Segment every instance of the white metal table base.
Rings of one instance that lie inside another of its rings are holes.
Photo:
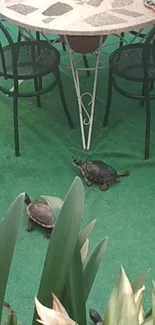
[[[74,53],[72,49],[71,49],[66,35],[65,37],[65,41],[67,45],[69,54],[71,67],[77,97],[79,113],[80,124],[81,134],[82,144],[83,150],[88,150],[90,149],[92,134],[93,123],[94,117],[94,113],[96,94],[98,71],[101,67],[99,67],[100,58],[102,42],[103,42],[103,36],[100,37],[100,42],[99,47],[95,54],[96,62],[95,67],[87,69],[85,68],[78,68],[76,67],[76,63],[74,59]],[[77,73],[81,70],[93,70],[95,71],[93,87],[92,93],[88,92],[81,93],[80,86],[79,73]],[[85,96],[89,96],[90,98],[90,102],[88,103],[88,107],[85,107],[84,103],[83,102],[83,97]],[[86,138],[86,128],[88,128],[88,135]]]
[[[103,37],[102,35],[100,38],[100,42],[98,50],[91,54],[95,54],[96,59],[96,63],[94,67],[89,69],[83,68],[77,68],[76,63],[74,57],[74,53],[69,44],[67,36],[64,37],[68,48],[68,50],[72,72],[75,88],[77,97],[79,113],[80,124],[81,134],[82,144],[83,150],[89,150],[91,145],[92,134],[94,117],[95,104],[96,94],[97,84],[98,74],[98,70],[102,68],[105,64],[103,62],[103,66],[99,66],[100,61],[101,63],[100,57],[102,49]],[[95,71],[93,87],[92,93],[88,92],[86,92],[82,93],[80,89],[80,83],[78,70],[79,71],[81,70],[93,70]],[[83,100],[84,96],[88,96],[90,97],[90,101],[87,106],[89,107],[84,106]],[[132,41],[129,42],[132,44],[139,35],[143,29],[141,29],[137,34],[137,35],[133,37]],[[86,136],[86,128],[88,128],[88,136]],[[121,39],[121,35],[114,35],[119,37],[119,39]],[[127,43],[126,39],[124,42]],[[117,43],[119,42],[115,42],[113,43]]]

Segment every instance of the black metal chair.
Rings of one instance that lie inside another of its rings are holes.
[[[7,45],[3,46],[0,40],[0,76],[7,80],[8,79],[12,79],[13,83],[13,90],[8,90],[0,85],[0,91],[8,95],[13,97],[13,115],[14,129],[15,151],[16,156],[20,155],[19,137],[18,118],[18,97],[36,97],[38,107],[41,107],[41,102],[40,95],[51,91],[57,84],[59,88],[60,96],[66,117],[71,130],[74,126],[66,103],[59,69],[60,59],[60,55],[57,49],[49,44],[47,41],[42,41],[32,40],[17,42],[13,42],[13,40],[7,29],[1,21],[0,23],[0,31],[5,39],[5,44],[7,41]],[[34,85],[35,91],[28,93],[23,93],[19,91],[19,80],[34,80]],[[39,81],[40,80],[51,73],[54,77],[54,82],[52,78],[51,84],[43,88]]]
[[[130,34],[136,38],[136,37],[141,39],[143,40],[146,36],[147,34],[144,32],[133,31],[129,31],[129,35]],[[120,43],[120,47],[124,45],[125,34],[127,33],[122,32],[121,34]],[[151,81],[150,84],[150,91],[152,91],[154,87],[153,81]],[[141,105],[144,105],[144,101],[142,98],[141,103]],[[144,88],[144,85],[143,86]],[[143,94],[143,91],[142,92]]]
[[[66,45],[60,37],[57,37],[56,40],[51,39],[50,42],[55,44],[60,43],[62,44],[62,48],[65,53],[66,51]],[[89,69],[89,65],[88,62],[87,57],[86,55],[82,55],[83,60],[85,68],[88,69]],[[19,40],[20,42],[23,36],[22,30],[23,29],[19,28],[17,41],[19,42]],[[36,39],[39,40],[40,40],[40,32],[38,31],[36,31]],[[89,70],[86,70],[87,76],[90,76],[91,74]],[[25,38],[25,35],[24,36]]]
[[[144,100],[146,107],[146,117],[145,140],[145,153],[144,158],[147,159],[149,158],[150,146],[150,129],[151,115],[150,100],[155,99],[155,95],[150,94],[150,83],[155,81],[155,46],[154,42],[155,34],[155,27],[153,27],[146,39],[144,43],[131,44],[123,46],[116,50],[110,55],[109,60],[109,74],[108,91],[106,109],[103,124],[105,127],[108,125],[108,121],[111,103],[112,95],[112,86],[121,94],[129,98]],[[119,86],[117,80],[119,78],[130,81],[141,82],[143,86],[143,90],[141,95],[137,94],[132,94],[126,91]]]
[[[129,34],[134,35],[132,36],[137,37],[142,39],[147,35],[145,33],[141,32],[140,33],[136,31],[130,31]],[[119,42],[120,47],[124,45],[124,41],[125,35],[126,33],[123,32],[119,35],[121,36],[120,39],[120,44]]]

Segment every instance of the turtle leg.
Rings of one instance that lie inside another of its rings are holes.
[[[84,180],[87,186],[90,186],[88,187],[92,186],[92,182],[85,176],[84,175]]]
[[[26,230],[28,232],[29,232],[33,231],[34,227],[34,223],[33,222],[29,217],[28,222],[28,226]]]
[[[109,185],[105,183],[101,185],[100,184],[99,189],[102,191],[106,191],[107,189],[108,191]]]
[[[120,179],[118,177],[116,180],[116,183],[121,183]]]
[[[50,228],[46,229],[46,233],[45,231],[44,238],[46,239],[50,239],[52,230],[54,229],[52,228],[53,229]]]

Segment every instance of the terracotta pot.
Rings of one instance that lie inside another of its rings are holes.
[[[101,36],[67,36],[68,42],[71,48],[74,52],[79,53],[83,55],[85,55],[91,53],[95,51],[99,48],[100,42],[100,40]],[[61,40],[65,43],[66,43],[65,39],[63,35],[60,35]],[[106,40],[107,36],[103,36],[103,39],[102,43]]]

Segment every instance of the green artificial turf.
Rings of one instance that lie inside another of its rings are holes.
[[[140,107],[139,102],[124,98],[114,91],[113,95],[112,108],[109,121],[109,126],[106,130],[101,127],[105,106],[107,90],[108,66],[108,54],[101,54],[105,65],[104,69],[100,71],[99,75],[92,145],[90,151],[84,153],[81,149],[81,141],[77,105],[74,86],[70,70],[64,68],[68,63],[68,57],[63,55],[61,70],[67,102],[75,124],[75,129],[70,131],[64,115],[57,88],[47,95],[42,96],[42,108],[38,108],[34,99],[21,99],[19,103],[19,119],[21,154],[20,158],[14,158],[14,148],[12,118],[12,100],[1,94],[0,99],[0,193],[1,197],[0,206],[1,215],[19,193],[25,191],[34,199],[42,194],[58,196],[64,199],[67,192],[76,175],[80,175],[78,170],[72,166],[71,158],[72,154],[83,159],[102,159],[120,171],[129,169],[131,176],[121,179],[121,183],[113,186],[106,192],[101,192],[96,185],[88,189],[85,185],[85,207],[83,219],[83,227],[96,217],[97,223],[91,237],[90,248],[94,247],[100,239],[107,235],[109,239],[109,243],[88,302],[88,308],[95,308],[103,314],[108,299],[122,263],[131,281],[148,268],[153,268],[147,281],[147,288],[145,296],[145,310],[149,310],[151,303],[151,281],[155,276],[155,180],[155,130],[154,126],[155,116],[154,102],[152,106],[151,155],[149,161],[144,161],[144,145],[145,107]],[[31,324],[34,296],[37,292],[48,242],[44,238],[42,232],[37,229],[30,234],[25,231],[27,224],[27,217],[25,212],[22,221],[20,232],[7,287],[6,299],[17,313],[19,321],[26,325]],[[92,78],[81,72],[81,82],[86,92],[92,84]],[[131,90],[140,88],[131,83],[125,86]],[[26,90],[32,85],[25,83],[21,87]],[[116,45],[106,48],[106,51],[112,51]],[[109,43],[117,39],[109,37]],[[88,56],[89,64],[93,60]]]

